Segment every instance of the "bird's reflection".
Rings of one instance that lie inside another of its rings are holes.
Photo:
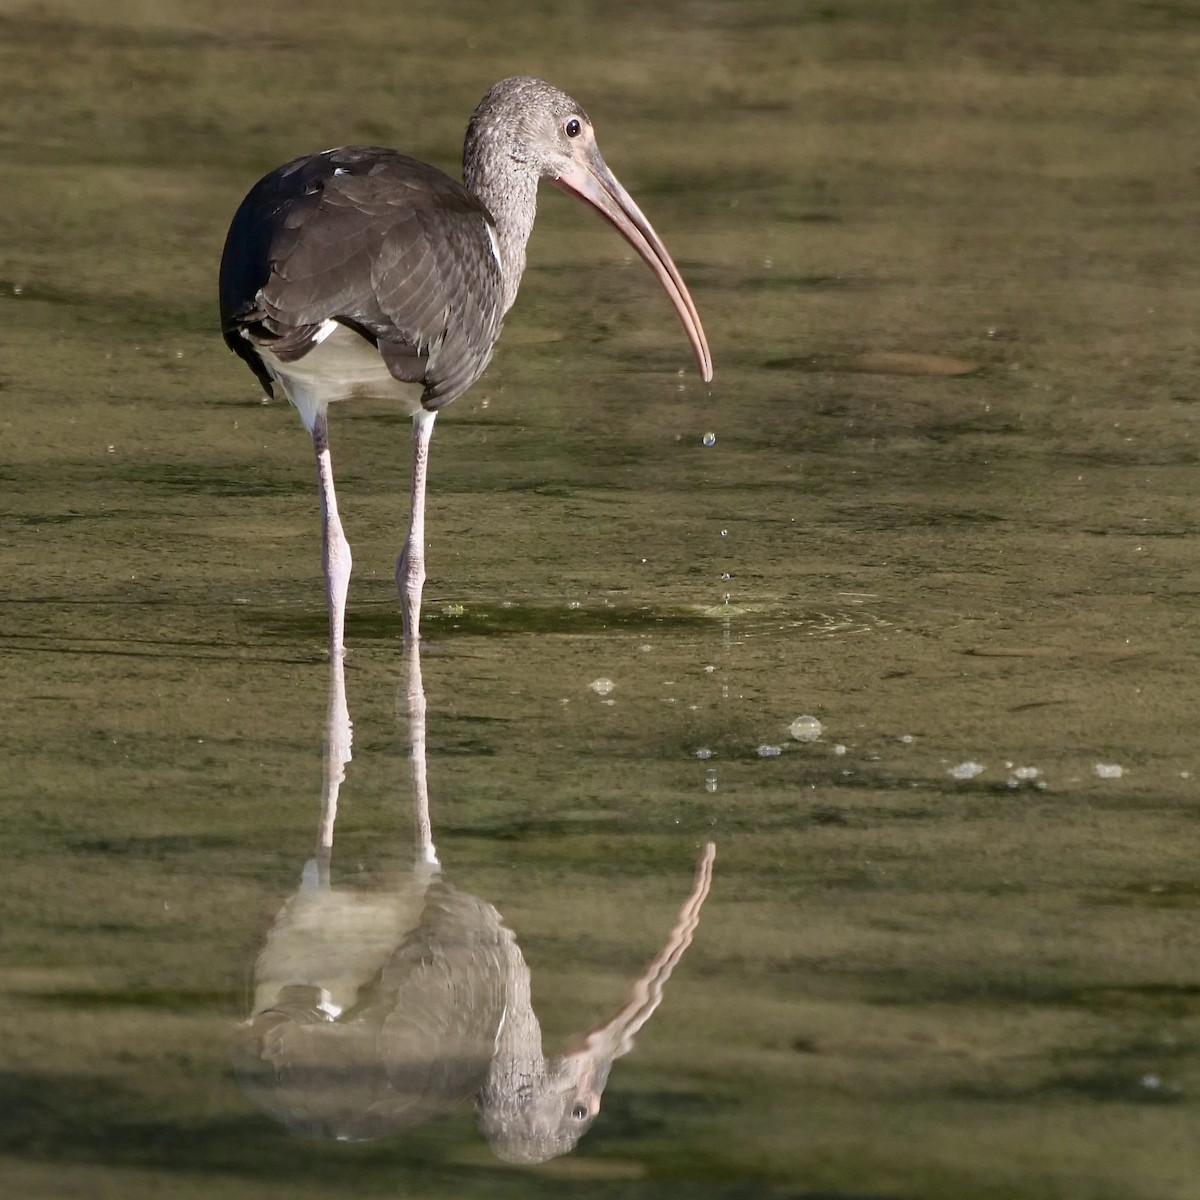
[[[570,1151],[595,1118],[613,1061],[630,1050],[635,1036],[661,1003],[664,985],[691,942],[710,885],[715,846],[706,845],[691,890],[663,947],[631,986],[624,1005],[580,1037],[571,1051],[547,1058],[531,997],[530,972],[513,933],[493,906],[446,881],[432,841],[425,759],[425,705],[418,646],[406,651],[405,703],[410,741],[416,835],[415,863],[380,891],[335,887],[331,869],[339,787],[351,755],[351,730],[340,654],[332,658],[324,791],[316,857],[305,865],[299,889],[277,915],[255,964],[253,1009],[239,1031],[238,1076],[247,1094],[266,1112],[296,1131],[347,1140],[374,1139],[417,1126],[473,1097],[480,1126],[497,1156],[512,1162],[541,1162]]]

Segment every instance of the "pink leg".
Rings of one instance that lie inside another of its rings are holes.
[[[421,409],[413,416],[413,457],[409,527],[407,539],[396,565],[396,580],[402,608],[405,643],[414,644],[420,639],[419,627],[422,592],[426,576],[424,561],[424,525],[426,482],[429,448],[436,413]]]
[[[344,658],[338,654],[330,659],[330,683],[324,758],[325,776],[316,854],[317,880],[323,888],[329,886],[334,832],[340,787],[346,776],[345,767],[352,759],[352,728],[346,699]]]
[[[404,702],[407,716],[414,799],[414,815],[417,843],[418,861],[433,866],[439,865],[432,837],[427,777],[426,742],[426,702],[421,671],[419,642],[413,641],[406,648],[407,681],[404,692]]]
[[[350,549],[343,532],[338,512],[330,457],[326,414],[320,411],[316,418],[312,432],[320,491],[323,541],[322,550],[322,563],[326,586],[330,632],[330,659],[341,658],[344,654],[344,614],[352,561]]]

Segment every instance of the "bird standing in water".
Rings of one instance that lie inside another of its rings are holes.
[[[483,374],[520,285],[540,178],[580,197],[614,225],[654,271],[678,311],[704,381],[712,379],[712,360],[698,314],[679,272],[654,229],[604,163],[587,114],[575,100],[541,80],[517,76],[497,83],[480,102],[467,126],[462,184],[434,167],[384,147],[343,147],[300,158],[266,175],[247,195],[235,215],[224,247],[220,275],[221,323],[227,345],[247,362],[270,396],[277,382],[295,407],[314,441],[321,500],[324,572],[329,610],[331,656],[344,653],[344,612],[352,559],[337,511],[326,417],[329,403],[361,395],[397,399],[413,417],[413,458],[409,530],[395,569],[407,642],[417,642],[424,578],[424,512],[428,451],[436,412],[465,392]]]

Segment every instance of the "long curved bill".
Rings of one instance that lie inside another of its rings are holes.
[[[705,382],[711,381],[713,374],[712,359],[698,313],[681,276],[660,238],[631,197],[607,167],[598,150],[592,145],[587,162],[577,162],[559,177],[551,180],[554,186],[573,194],[590,205],[611,223],[633,247],[652,269],[672,301],[691,344],[700,374]]]
[[[564,1057],[566,1064],[573,1070],[577,1100],[586,1106],[591,1117],[598,1113],[601,1098],[613,1061],[632,1050],[635,1037],[655,1012],[662,1000],[665,985],[691,943],[699,924],[701,909],[710,891],[716,847],[711,841],[705,847],[696,869],[691,891],[681,907],[677,920],[664,946],[630,987],[626,1003],[585,1035],[579,1048]]]

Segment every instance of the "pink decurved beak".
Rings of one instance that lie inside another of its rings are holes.
[[[590,205],[614,226],[653,270],[672,301],[691,344],[702,379],[708,383],[713,377],[712,359],[698,313],[680,273],[658,235],[632,198],[611,172],[593,143],[584,152],[586,161],[577,161],[559,177],[550,179],[554,186],[573,194]]]

